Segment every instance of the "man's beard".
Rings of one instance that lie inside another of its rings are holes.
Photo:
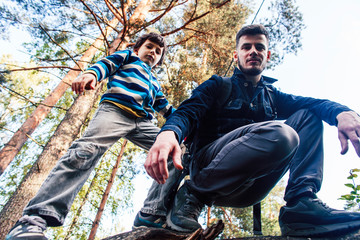
[[[242,73],[243,73],[250,76],[256,76],[262,73],[263,69],[257,68],[246,69],[242,67],[240,63],[238,63],[238,66]]]

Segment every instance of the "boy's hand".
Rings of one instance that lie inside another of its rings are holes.
[[[336,117],[338,122],[338,135],[341,145],[342,151],[341,149],[341,154],[345,154],[348,150],[348,140],[350,140],[355,149],[356,153],[360,158],[360,143],[359,139],[360,135],[360,118],[356,113],[351,111],[346,111],[348,112],[343,112],[341,113]]]
[[[86,90],[94,90],[97,82],[96,77],[92,74],[88,73],[84,73],[86,74],[83,74],[77,78],[72,82],[72,89],[76,94],[80,94]]]
[[[159,134],[156,139],[153,145],[149,151],[144,165],[147,172],[152,178],[160,184],[164,184],[169,176],[167,165],[168,156],[172,156],[174,165],[179,170],[183,169],[181,162],[181,149],[179,144],[173,131],[164,131]]]

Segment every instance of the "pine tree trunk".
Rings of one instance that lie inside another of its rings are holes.
[[[121,150],[117,158],[116,162],[114,166],[107,186],[102,199],[96,216],[93,222],[92,228],[89,236],[88,240],[94,240],[101,218],[107,200],[116,175],[120,162],[125,150],[127,144],[127,140],[124,140],[122,145]]]
[[[17,154],[28,139],[28,138],[35,130],[41,122],[41,121],[45,119],[47,115],[69,87],[74,79],[78,76],[81,71],[77,65],[75,68],[79,69],[78,71],[74,70],[70,70],[53,91],[44,100],[34,111],[31,115],[14,134],[10,140],[8,141],[0,152],[0,175],[1,175]],[[90,62],[93,57],[98,50],[104,42],[103,35],[97,38],[93,44],[84,54],[78,62],[78,65],[82,68],[86,67],[87,62]],[[106,29],[107,36],[111,33],[114,27],[118,24],[118,20],[115,17],[108,25],[113,26]]]

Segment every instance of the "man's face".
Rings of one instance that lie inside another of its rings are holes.
[[[149,40],[146,40],[140,47],[139,49],[134,50],[134,51],[141,60],[146,63],[151,67],[155,66],[158,63],[161,58],[164,48],[159,46],[159,45]]]
[[[255,35],[244,35],[239,39],[239,43],[237,48],[234,54],[234,59],[237,64],[239,68],[244,74],[252,76],[256,76],[262,73],[267,63],[270,58],[270,52],[268,49],[268,42],[264,34],[257,34]]]

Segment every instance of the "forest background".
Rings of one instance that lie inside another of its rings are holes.
[[[67,149],[70,143],[83,132],[98,103],[95,91],[79,98],[68,89],[69,84],[80,72],[73,69],[85,69],[87,65],[117,49],[129,48],[138,35],[146,31],[158,31],[164,35],[171,46],[165,63],[156,73],[171,103],[176,106],[189,95],[191,90],[213,74],[224,75],[231,64],[235,33],[242,25],[253,21],[267,25],[271,31],[273,56],[271,65],[265,74],[280,79],[276,85],[283,91],[301,95],[332,99],[348,106],[359,112],[356,102],[356,65],[360,51],[357,43],[360,39],[360,22],[356,12],[360,5],[353,0],[348,0],[341,3],[334,1],[299,1],[299,9],[295,1],[263,1],[238,1],[105,1],[4,1],[0,6],[2,37],[12,36],[14,31],[22,34],[17,43],[27,42],[24,48],[11,42],[11,48],[26,49],[12,56],[3,56],[1,60],[0,137],[2,150],[29,117],[34,119],[34,112],[42,107],[46,117],[33,132],[26,128],[30,137],[0,177],[1,197],[0,229],[1,235],[16,221],[23,207],[34,194],[52,166]],[[130,229],[135,213],[141,206],[151,181],[144,173],[142,165],[146,155],[130,143],[121,141],[106,153],[76,199],[64,227],[49,229],[46,234],[52,239],[97,239]],[[325,125],[325,176],[323,188],[318,195],[331,206],[343,207],[344,203],[336,199],[348,191],[344,186],[349,170],[358,166],[358,160],[352,148],[346,156],[341,156],[335,128]],[[223,236],[245,236],[251,234],[251,209],[230,209],[212,208],[201,215],[204,226],[220,218],[225,219],[227,223]],[[281,205],[285,179],[263,203],[264,234],[278,235],[277,213]],[[65,89],[59,101],[52,104],[46,102],[49,96],[55,96],[59,88]],[[104,212],[99,225],[99,212],[104,204]],[[311,17],[302,19],[302,12],[310,13]],[[126,145],[124,154],[121,158],[121,147]],[[162,125],[163,119],[159,118],[157,124]],[[118,167],[117,171],[112,172],[114,165]],[[105,206],[104,196],[109,196]],[[90,58],[83,58],[92,51]]]

